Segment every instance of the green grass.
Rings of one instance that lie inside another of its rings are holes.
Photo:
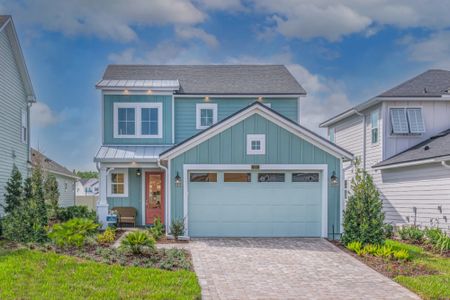
[[[73,257],[24,249],[16,250],[2,250],[0,244],[0,299],[132,299],[199,299],[201,291],[195,273],[187,271],[171,271],[134,267],[124,267],[117,265],[108,265],[95,262],[81,260]]]
[[[399,242],[399,241],[388,240],[386,243],[392,246],[395,250],[404,249],[408,251],[412,257],[412,263],[421,264],[431,269],[436,270],[440,274],[433,275],[413,276],[415,277],[407,276],[397,276],[394,280],[415,292],[425,299],[450,299],[450,259],[437,256],[425,251],[420,247]]]

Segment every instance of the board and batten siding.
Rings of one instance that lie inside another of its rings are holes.
[[[396,225],[401,225],[406,223],[419,225],[424,226],[437,226],[450,232],[450,169],[446,169],[440,163],[401,168],[381,170],[381,176],[383,181],[380,191],[385,199],[383,204],[386,215],[386,220]],[[416,214],[414,211],[414,206],[416,209]]]
[[[3,203],[5,189],[5,185],[11,174],[14,163],[25,178],[28,174],[28,167],[29,147],[27,143],[23,143],[21,137],[22,111],[25,110],[28,116],[27,99],[24,84],[20,75],[19,71],[6,30],[2,30],[0,34],[0,106],[1,110],[0,129],[0,203]],[[0,216],[2,213],[2,209],[0,206]]]
[[[59,206],[62,207],[74,206],[75,204],[75,190],[76,180],[72,178],[64,176],[57,174],[53,174],[56,178],[58,185],[59,195],[60,193],[59,202]]]
[[[104,131],[103,133],[104,145],[151,145],[172,144],[172,95],[112,95],[104,94],[103,113]],[[163,110],[162,115],[163,120],[162,121],[162,138],[114,138],[114,103],[162,103]]]
[[[340,175],[340,160],[334,156],[320,149],[259,115],[255,114],[205,141],[174,158],[170,162],[170,168],[171,174],[183,174],[183,164],[328,164],[328,170],[327,179],[331,176],[334,171]],[[333,225],[336,233],[340,232],[340,186],[329,185],[328,190],[328,233],[331,238]],[[171,180],[170,207],[172,220],[183,218],[183,188],[175,185],[174,180]],[[266,134],[266,155],[246,155],[246,134]]]
[[[201,131],[201,130],[196,129],[196,104],[201,103],[216,103],[218,108],[218,122],[249,105],[257,100],[256,98],[218,98],[212,97],[207,100],[201,97],[195,98],[175,97],[175,143],[177,144]],[[294,98],[263,98],[262,103],[269,103],[271,108],[286,117],[298,123],[298,97]]]

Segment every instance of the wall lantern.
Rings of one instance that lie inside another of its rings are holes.
[[[175,181],[176,187],[180,187],[181,185],[181,178],[178,172],[177,173],[175,177]]]
[[[336,185],[338,184],[338,176],[337,178],[336,173],[337,172],[333,171],[331,176],[330,178],[331,184]]]
[[[141,176],[141,169],[138,168],[136,171],[136,176]]]

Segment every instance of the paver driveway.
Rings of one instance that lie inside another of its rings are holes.
[[[202,289],[203,299],[419,299],[416,295],[387,278],[378,273],[323,239],[291,239],[277,238],[273,239],[255,238],[253,239],[199,239],[191,241],[188,246],[192,253],[195,270],[198,276]]]

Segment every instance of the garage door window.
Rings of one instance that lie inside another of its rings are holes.
[[[190,176],[190,182],[217,182],[217,173],[191,173]]]
[[[249,173],[224,173],[224,182],[251,182],[251,174]]]
[[[285,174],[283,173],[259,173],[258,176],[258,182],[285,182]]]
[[[319,174],[317,173],[293,173],[292,176],[292,182],[319,182]]]

